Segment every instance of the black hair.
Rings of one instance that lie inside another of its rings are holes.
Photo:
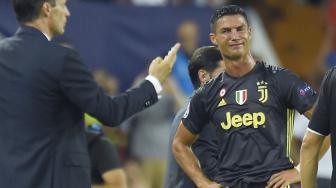
[[[216,24],[217,21],[224,16],[233,15],[239,15],[243,16],[246,21],[246,22],[249,26],[249,22],[246,14],[244,10],[240,7],[236,5],[226,5],[228,6],[224,6],[221,8],[216,10],[212,16],[210,20],[210,28],[212,32],[215,32],[215,28]]]
[[[202,47],[195,50],[189,62],[188,68],[189,74],[189,76],[192,82],[194,89],[195,89],[199,88],[201,84],[199,79],[198,76],[198,70],[203,69],[210,73],[211,73],[219,66],[219,62],[223,59],[222,58],[221,54],[217,47],[213,46],[205,46],[207,47]]]
[[[38,17],[40,13],[41,8],[43,4],[43,3],[47,2],[54,6],[56,5],[56,0],[12,0],[12,3],[16,17],[19,23],[24,23],[32,21]]]

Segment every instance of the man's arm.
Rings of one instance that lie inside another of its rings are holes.
[[[317,171],[318,167],[318,161],[322,144],[325,137],[314,133],[309,131],[307,131],[303,140],[303,143],[301,147],[300,158],[301,163],[300,167],[301,175],[301,183],[302,187],[307,188],[313,188],[315,187]]]
[[[311,120],[315,107],[314,106],[305,112],[304,113],[305,117],[306,117],[310,120]]]
[[[82,61],[78,53],[73,50],[69,50],[69,53],[65,56],[63,65],[60,69],[59,78],[60,89],[66,98],[77,106],[81,111],[86,112],[94,117],[95,117],[105,125],[112,126],[116,126],[129,117],[136,113],[141,111],[157,102],[158,98],[158,93],[162,89],[161,85],[167,78],[170,73],[175,61],[177,51],[180,45],[176,44],[168,53],[168,55],[163,59],[158,57],[152,61],[148,70],[149,74],[146,78],[140,85],[117,96],[111,97],[112,96],[107,96],[94,80],[87,66]]]
[[[300,182],[301,178],[300,168],[300,164],[299,164],[293,169],[285,170],[275,174],[273,174],[268,182],[267,188],[276,188],[282,186],[286,186],[291,184]],[[330,147],[330,136],[327,136],[324,140],[322,146],[319,151],[318,160],[319,160],[323,157]],[[314,111],[314,106],[307,111],[303,114],[310,120]]]
[[[121,168],[117,168],[117,169],[110,170],[103,173],[102,178],[104,181],[104,183],[102,184],[96,184],[92,185],[92,188],[127,188],[127,184],[126,175],[125,171]]]
[[[185,128],[184,124],[181,122],[178,128],[174,139],[173,142],[172,150],[175,157],[180,166],[199,188],[218,188],[223,187],[219,184],[211,181],[205,176],[200,167],[199,164],[198,160],[194,154],[191,149],[191,145],[194,143],[197,138],[197,135],[192,134],[189,130]]]

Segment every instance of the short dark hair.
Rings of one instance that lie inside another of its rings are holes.
[[[12,4],[16,15],[16,17],[19,23],[23,23],[32,21],[38,17],[43,3],[48,2],[53,6],[57,5],[56,4],[56,0],[12,0]]]
[[[239,15],[243,16],[246,21],[246,22],[249,26],[249,22],[246,14],[244,10],[240,7],[236,5],[226,5],[228,6],[223,6],[223,7],[216,10],[212,16],[210,22],[210,28],[213,33],[215,30],[216,22],[221,18],[224,16],[233,15]]]
[[[222,59],[221,53],[220,52],[217,47],[213,46],[205,46],[207,47],[202,47],[195,50],[189,62],[188,68],[189,74],[189,76],[192,82],[194,89],[195,89],[199,88],[201,84],[199,79],[198,76],[198,72],[201,68],[207,71],[211,74],[219,65],[219,63]]]

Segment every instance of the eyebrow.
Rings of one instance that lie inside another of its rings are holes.
[[[224,30],[229,29],[236,29],[240,28],[245,27],[245,24],[241,24],[243,25],[240,25],[236,27],[224,27],[220,28],[221,30],[226,29]]]

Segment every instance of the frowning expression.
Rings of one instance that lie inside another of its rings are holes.
[[[241,58],[245,56],[249,53],[251,40],[251,30],[244,17],[238,14],[236,15],[228,15],[224,16],[217,20],[215,24],[213,33],[210,33],[210,38],[213,43],[218,46],[222,54],[225,58],[233,60]]]

